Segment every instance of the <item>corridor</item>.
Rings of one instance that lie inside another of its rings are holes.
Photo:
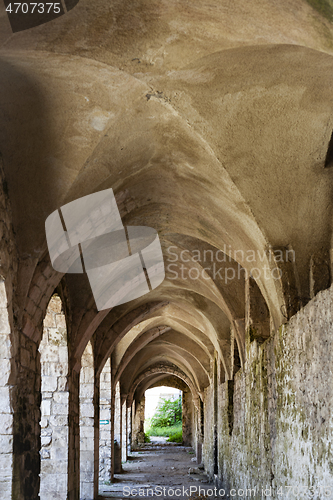
[[[194,487],[218,488],[234,499],[333,498],[333,0],[65,0],[16,3],[0,2],[0,500],[88,500],[144,497],[150,488],[161,499],[200,497]],[[182,392],[182,445],[145,445],[145,391],[164,386]],[[59,11],[58,18],[45,18],[44,3],[49,9]],[[11,21],[15,15],[25,29],[13,32]],[[200,463],[204,469],[189,474]]]

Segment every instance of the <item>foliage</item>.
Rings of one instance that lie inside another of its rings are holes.
[[[147,436],[158,436],[167,437],[171,435],[172,434],[177,433],[182,431],[182,425],[183,424],[179,423],[173,426],[163,427],[151,427],[147,428],[146,433]]]
[[[183,442],[182,435],[182,429],[181,429],[176,432],[170,433],[169,437],[167,441],[170,442],[182,443]]]
[[[151,427],[169,427],[174,425],[182,421],[182,400],[181,395],[177,400],[163,399],[159,405],[154,415],[151,420]]]
[[[144,443],[150,443],[151,441],[149,434],[145,433],[144,434]]]

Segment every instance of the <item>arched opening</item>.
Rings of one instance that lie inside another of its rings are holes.
[[[67,497],[68,485],[68,404],[69,400],[68,383],[68,350],[66,321],[61,299],[58,295],[53,295],[49,303],[43,325],[43,336],[39,347],[41,366],[41,446],[40,499],[52,498],[58,500],[62,500]]]
[[[183,398],[183,394],[181,390],[176,388],[162,385],[147,389],[144,396],[145,406],[145,414],[144,435],[145,441],[149,440],[157,442],[171,441],[181,443],[183,442],[182,416],[183,414],[182,408]]]

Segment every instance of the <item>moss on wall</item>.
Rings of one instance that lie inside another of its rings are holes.
[[[333,21],[333,4],[332,0],[306,0],[308,4],[310,4],[314,9],[331,22]]]

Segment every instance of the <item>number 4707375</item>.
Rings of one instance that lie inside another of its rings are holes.
[[[61,2],[55,3],[10,3],[5,10],[11,14],[19,14],[17,13],[30,14],[36,13],[45,14],[43,13],[50,14],[50,13],[59,14],[61,11]]]

